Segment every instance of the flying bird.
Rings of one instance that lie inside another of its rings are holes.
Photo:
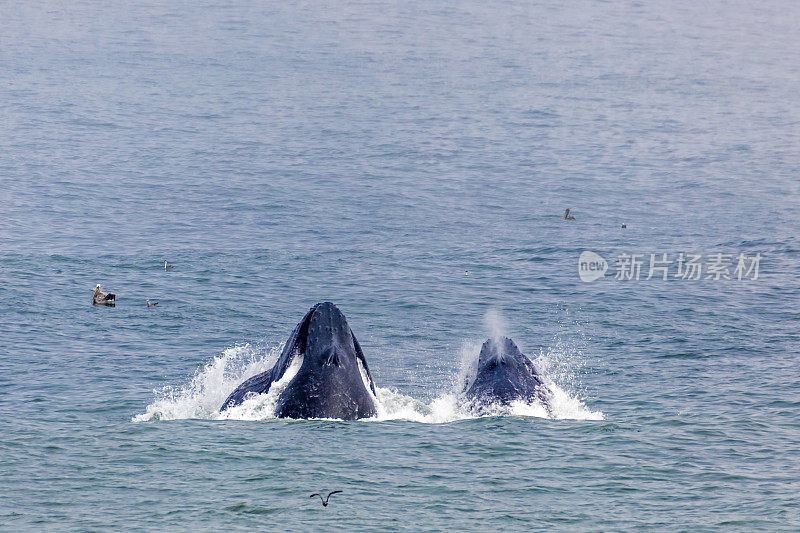
[[[172,265],[168,264],[167,260],[164,260],[164,269],[165,271],[169,270],[174,269],[174,265]]]
[[[148,299],[146,299],[147,307],[154,307],[158,305],[158,302],[152,302]]]
[[[328,505],[329,499],[332,494],[340,493],[344,492],[340,490],[335,490],[331,492],[330,492],[324,500],[321,495],[317,493],[310,495],[310,498],[313,498],[315,496],[319,496],[322,503],[323,507],[327,507]]]

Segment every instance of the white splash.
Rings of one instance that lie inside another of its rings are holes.
[[[384,388],[376,388],[376,403],[378,414],[373,420],[381,421],[390,420],[406,420],[424,423],[444,423],[484,417],[503,417],[510,416],[565,420],[604,420],[602,412],[591,410],[582,402],[545,377],[545,383],[552,393],[548,407],[538,401],[530,404],[518,400],[508,405],[499,404],[482,407],[480,412],[471,409],[460,394],[455,392],[442,394],[427,404],[392,389]]]
[[[302,355],[296,355],[293,359],[281,378],[271,386],[266,394],[249,394],[242,403],[234,407],[229,408],[222,412],[217,414],[216,419],[248,420],[263,420],[271,418],[275,418],[275,411],[278,398],[298,372],[302,365],[304,359]]]
[[[460,366],[450,392],[442,394],[427,404],[392,389],[376,388],[377,420],[403,419],[426,423],[443,423],[480,417],[517,416],[556,419],[591,420],[604,420],[602,412],[591,410],[579,399],[565,389],[566,383],[577,383],[574,366],[582,363],[572,360],[569,347],[561,343],[554,349],[541,353],[534,363],[541,372],[545,386],[551,391],[547,406],[538,401],[530,404],[518,400],[508,405],[499,404],[487,406],[483,405],[479,413],[470,408],[460,392],[475,379],[482,341],[470,340],[463,343],[459,352]],[[507,322],[499,311],[492,309],[485,314],[484,323],[494,340],[508,335]],[[557,371],[559,383],[552,379],[549,370]]]
[[[459,371],[455,382],[453,385],[454,392],[458,393],[473,382],[477,374],[478,362],[480,351],[482,347],[482,341],[464,341],[459,351]]]
[[[158,420],[199,419],[265,420],[274,418],[276,400],[302,365],[302,357],[296,357],[282,378],[265,394],[253,395],[237,406],[220,413],[219,408],[235,388],[245,380],[272,367],[282,350],[282,345],[260,353],[248,344],[231,347],[197,371],[188,384],[178,389],[169,386],[155,391],[155,399],[143,413],[132,417],[134,422]],[[463,342],[460,352],[460,366],[453,382],[451,391],[444,393],[427,403],[389,388],[376,387],[375,402],[378,415],[370,421],[405,420],[422,423],[445,423],[482,417],[511,416],[582,420],[603,420],[603,413],[592,410],[548,375],[547,370],[554,367],[563,369],[569,357],[559,351],[542,354],[534,362],[543,373],[545,383],[552,392],[548,408],[539,403],[514,402],[510,405],[496,405],[477,413],[470,410],[460,393],[466,383],[474,378],[481,341]],[[369,381],[364,369],[359,362],[362,379],[370,394]]]
[[[137,422],[156,420],[195,419],[210,419],[219,418],[219,409],[223,402],[239,384],[253,376],[270,369],[283,349],[283,344],[264,353],[260,353],[249,344],[243,344],[226,349],[209,363],[198,369],[189,383],[179,388],[169,386],[154,391],[155,399],[146,409],[145,413],[134,416],[132,421]]]
[[[501,313],[495,309],[491,309],[484,315],[484,323],[486,328],[490,333],[491,338],[496,339],[507,336],[508,332],[507,322]]]

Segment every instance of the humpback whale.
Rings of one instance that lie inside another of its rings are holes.
[[[474,378],[465,383],[462,393],[473,408],[479,411],[488,411],[491,406],[506,405],[519,400],[528,403],[540,402],[549,413],[552,393],[531,360],[523,354],[512,340],[506,337],[488,339],[482,346]]]
[[[377,412],[374,400],[375,388],[365,357],[343,314],[333,303],[325,302],[313,306],[291,333],[278,360],[272,368],[245,381],[230,394],[221,407],[221,412],[240,404],[251,395],[267,393],[272,385],[280,380],[297,357],[302,358],[299,369],[280,394],[276,403],[275,416],[282,418],[336,418],[350,420],[376,416]],[[367,386],[362,376],[362,368],[366,376]]]

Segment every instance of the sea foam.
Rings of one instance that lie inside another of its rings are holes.
[[[245,380],[272,367],[283,349],[283,345],[260,351],[248,343],[226,349],[210,362],[198,369],[188,383],[179,387],[167,386],[154,392],[154,399],[144,412],[133,417],[134,422],[161,420],[192,419],[264,420],[273,418],[277,399],[302,365],[302,357],[295,358],[284,376],[265,394],[251,396],[239,405],[221,412],[220,407],[234,389]],[[545,374],[544,379],[552,394],[549,410],[539,403],[514,402],[509,405],[495,405],[476,413],[471,410],[459,392],[474,375],[481,342],[469,341],[462,344],[459,368],[453,378],[451,390],[443,393],[427,403],[391,388],[377,387],[374,397],[378,415],[366,421],[406,420],[423,423],[443,423],[488,416],[516,416],[559,419],[590,420],[603,420],[603,414],[587,407],[584,402]],[[535,361],[539,369],[546,369],[553,366],[553,360],[558,360],[558,368],[564,368],[564,355],[552,350],[541,354]],[[367,383],[366,373],[361,367],[363,380]]]

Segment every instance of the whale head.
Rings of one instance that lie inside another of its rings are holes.
[[[488,339],[482,346],[478,361],[474,379],[465,385],[463,392],[469,400],[484,404],[507,404],[516,400],[521,400],[529,402],[535,399],[544,388],[542,380],[531,360],[523,354],[512,340],[506,337]]]
[[[356,340],[343,313],[332,302],[324,302],[314,307],[308,321],[307,328],[304,332],[301,341],[306,345],[303,351],[304,361],[319,369],[357,366],[357,357]]]
[[[281,381],[285,384],[276,401],[275,416],[287,418],[338,418],[348,420],[375,416],[377,412],[375,404],[375,387],[363,352],[344,315],[333,303],[325,302],[312,307],[291,334],[279,359],[271,369],[247,380],[233,391],[223,405],[221,411],[242,403],[249,395],[267,393],[275,382]],[[287,369],[299,367],[294,375],[287,374]]]
[[[301,324],[297,336],[296,356],[304,357],[300,369],[279,397],[276,406],[276,415],[280,417],[299,418],[330,418],[353,419],[375,416],[376,410],[373,397],[375,393],[374,384],[361,348],[343,313],[331,301],[315,305]]]

